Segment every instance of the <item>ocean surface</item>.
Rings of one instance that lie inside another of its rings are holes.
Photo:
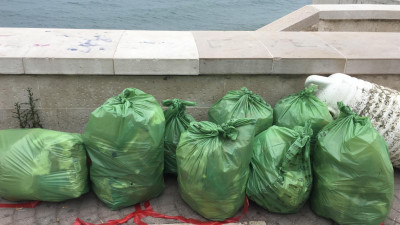
[[[70,28],[95,29],[178,30],[255,30],[307,4],[311,4],[311,0],[0,0],[0,27]]]

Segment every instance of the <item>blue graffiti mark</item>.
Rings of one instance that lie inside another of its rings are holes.
[[[111,42],[112,42],[112,39],[105,38],[101,38],[101,37],[102,36],[98,35],[93,36],[97,39],[94,40],[98,41]]]
[[[102,47],[100,48],[98,49],[100,50],[106,50]]]
[[[64,34],[63,36],[65,37],[69,37],[69,36]]]
[[[79,49],[73,48],[68,48],[67,50],[73,51],[77,51]]]
[[[52,32],[50,30],[46,30],[45,32]]]
[[[86,42],[80,44],[79,46],[86,47],[98,46],[97,45],[97,44],[90,43],[93,41],[89,39],[87,40],[86,41]]]
[[[97,46],[97,44],[93,44],[92,41],[93,40],[87,39],[89,40],[85,40],[87,41],[78,45],[81,46],[87,49],[84,51],[81,52],[89,53],[91,51],[91,47],[96,46]]]

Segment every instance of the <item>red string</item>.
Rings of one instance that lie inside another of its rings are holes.
[[[189,223],[197,225],[220,225],[228,223],[234,223],[239,221],[243,215],[247,213],[249,205],[249,201],[246,195],[244,209],[241,215],[231,218],[225,220],[221,222],[213,221],[203,221],[191,218],[186,218],[182,216],[172,216],[164,215],[154,211],[149,201],[144,202],[144,209],[141,208],[140,204],[135,204],[135,211],[127,215],[123,218],[118,220],[110,220],[105,223],[100,224],[96,224],[88,223],[83,221],[79,218],[76,219],[73,225],[116,225],[125,223],[133,218],[134,222],[138,225],[146,225],[148,224],[142,221],[143,218],[148,217],[168,219],[180,221],[185,223]]]
[[[40,201],[31,201],[33,202],[19,203],[12,203],[4,204],[0,204],[0,208],[35,208],[38,204],[39,206]]]

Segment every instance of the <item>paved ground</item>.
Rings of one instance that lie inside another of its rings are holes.
[[[118,219],[123,217],[135,209],[130,207],[117,211],[111,211],[101,202],[96,197],[93,193],[88,193],[80,198],[59,203],[42,203],[34,209],[0,209],[0,225],[49,225],[51,224],[72,225],[76,218],[79,217],[86,222],[97,223],[101,223],[111,219]],[[242,218],[241,223],[249,225],[290,225],[288,224],[303,225],[309,224],[316,225],[327,225],[334,224],[332,221],[324,219],[315,215],[311,210],[308,204],[304,206],[300,213],[289,215],[283,215],[270,213],[251,202],[248,213]],[[178,195],[177,183],[174,177],[166,177],[166,188],[163,194],[157,198],[150,201],[155,211],[163,214],[172,215],[180,215],[197,219],[202,219],[185,204]],[[389,217],[385,222],[386,225],[400,225],[400,170],[395,170],[395,196],[392,209]],[[155,224],[178,223],[177,221],[152,218],[146,218],[142,220],[149,224]],[[0,203],[6,203],[6,201],[0,199]],[[133,224],[132,220],[127,224]]]

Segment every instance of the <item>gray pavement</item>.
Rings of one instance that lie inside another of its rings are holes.
[[[95,223],[100,223],[105,222],[111,219],[119,219],[134,211],[134,207],[129,207],[116,211],[111,211],[91,192],[79,198],[59,203],[53,203],[43,202],[34,209],[10,209],[0,208],[0,225],[50,225],[55,224],[68,225],[72,225],[77,216],[86,222]],[[312,212],[308,204],[305,205],[299,213],[295,214],[286,215],[270,213],[250,201],[250,206],[246,215],[242,217],[240,223],[248,225],[306,225],[310,224],[315,225],[324,225],[335,224],[334,222],[317,216]],[[166,188],[162,195],[150,201],[154,210],[160,213],[173,216],[180,215],[189,218],[204,219],[193,211],[190,208],[179,196],[176,178],[171,176],[166,176],[165,182]],[[389,216],[385,221],[385,225],[400,225],[400,169],[395,170],[395,195],[391,212]],[[149,224],[169,224],[178,223],[180,221],[160,219],[148,217],[142,220]],[[7,203],[7,201],[0,199],[0,203]],[[134,224],[132,219],[126,224]]]

